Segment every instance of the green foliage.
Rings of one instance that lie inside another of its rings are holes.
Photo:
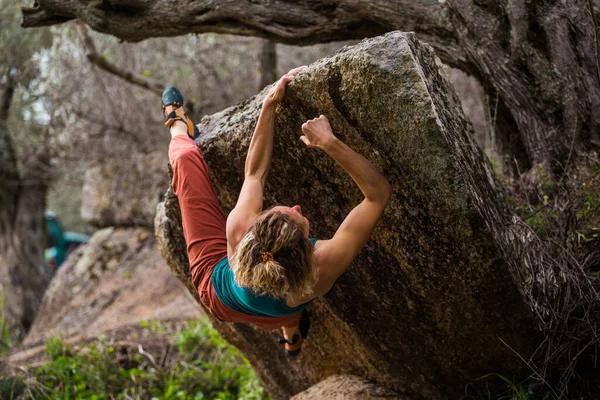
[[[12,377],[0,378],[0,399],[13,399],[20,398],[25,392],[26,386],[24,382],[18,378]]]
[[[520,206],[517,210],[522,219],[530,225],[538,235],[543,236],[549,231],[555,228],[555,221],[559,216],[559,211],[548,206],[547,201],[546,204],[540,206],[536,209],[530,206]]]
[[[582,179],[584,183],[571,182],[569,187],[564,181],[552,179],[539,164],[534,167],[536,179],[533,183],[526,184],[521,189],[521,199],[515,205],[518,215],[532,227],[538,236],[545,238],[553,238],[558,232],[568,231],[571,236],[570,241],[574,239],[576,243],[593,240],[598,237],[600,229],[598,225],[600,218],[600,167],[591,168],[590,175]],[[564,226],[569,223],[573,226]]]
[[[484,154],[486,157],[492,169],[495,179],[500,180],[501,180],[502,176],[501,166],[499,161],[496,155],[489,151],[485,151]]]
[[[46,344],[46,353],[50,360],[55,360],[71,351],[64,343],[61,338],[57,337],[53,337],[48,340]]]
[[[589,185],[581,191],[583,199],[580,206],[576,212],[577,219],[584,222],[583,223],[579,230],[576,231],[575,242],[579,245],[599,240],[600,236],[600,182],[595,182],[600,180],[600,169],[595,169],[596,179],[591,182],[596,184]]]
[[[49,361],[34,371],[35,379],[27,378],[26,383],[14,377],[0,381],[3,399],[131,399],[203,399],[226,400],[234,399],[255,400],[268,398],[248,363],[239,352],[224,341],[205,319],[188,323],[183,330],[179,332],[174,340],[179,350],[178,361],[167,367],[157,365],[155,359],[146,352],[136,353],[129,357],[124,357],[124,352],[107,342],[106,337],[100,337],[96,345],[89,345],[81,351],[75,353],[59,337],[47,341],[46,350]],[[165,332],[154,321],[141,323],[143,328],[155,332]]]
[[[474,383],[466,386],[464,399],[475,400],[548,400],[555,398],[552,391],[546,388],[531,382],[514,383],[512,380],[500,374],[495,373],[491,373],[480,378]],[[498,396],[492,396],[490,386],[494,386],[494,391],[505,389],[503,393]],[[500,380],[500,388],[498,385],[498,380]]]
[[[265,398],[265,394],[248,362],[237,349],[231,346],[213,329],[207,319],[190,324],[188,328],[179,333],[176,341],[179,352],[183,359],[195,368],[195,372],[205,376],[205,380],[212,382],[215,390],[220,387],[224,389],[219,390],[216,399],[237,399],[252,400]]]
[[[577,216],[580,218],[588,218],[597,212],[600,208],[600,186],[583,191],[583,196],[585,196],[582,207],[577,211]]]
[[[92,345],[88,346],[85,351],[72,355],[70,349],[59,339],[55,338],[48,342],[46,350],[50,358],[50,362],[37,369],[35,373],[41,386],[48,390],[59,398],[107,398],[111,392],[118,392],[124,389],[125,383],[119,376],[120,369],[118,365],[113,362],[114,354],[114,347],[98,348]],[[40,389],[38,393],[40,397],[44,391]]]

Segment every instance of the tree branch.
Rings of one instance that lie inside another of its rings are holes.
[[[258,57],[258,69],[259,81],[257,89],[259,92],[266,86],[276,81],[278,77],[277,74],[277,60],[276,43],[269,40],[262,40],[259,44]]]
[[[0,98],[0,123],[5,123],[8,118],[10,108],[16,87],[16,83],[14,77],[9,73],[5,74],[6,80],[5,88],[2,92]]]
[[[32,27],[38,27],[54,25],[63,23],[75,19],[71,16],[62,16],[57,14],[49,13],[44,9],[36,2],[34,7],[22,7],[21,10],[23,16],[21,20],[21,26],[25,28]]]
[[[341,40],[359,39],[379,35],[392,30],[415,31],[420,38],[433,46],[440,57],[448,64],[459,67],[467,62],[457,44],[455,33],[446,15],[446,7],[436,2],[405,0],[390,1],[386,0],[375,0],[360,2],[349,0],[340,0],[333,2],[325,2],[317,0],[300,0],[296,1],[274,0],[267,2],[247,0],[196,1],[186,3],[185,9],[176,7],[168,0],[148,0],[112,2],[104,0],[45,0],[35,8],[23,8],[22,27],[34,27],[62,22],[76,18],[98,31],[111,34],[125,41],[140,41],[151,37],[183,35],[189,33],[215,32],[260,37],[289,44],[304,45]]]
[[[157,82],[148,79],[141,75],[122,69],[106,60],[102,55],[98,53],[92,39],[89,35],[87,28],[81,21],[77,21],[76,28],[78,35],[86,53],[86,56],[89,61],[100,68],[133,84],[141,87],[161,96],[163,89],[165,86]]]

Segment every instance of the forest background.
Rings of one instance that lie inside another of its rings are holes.
[[[81,218],[82,190],[85,173],[97,165],[128,166],[127,162],[139,155],[165,153],[168,143],[159,110],[156,88],[173,84],[179,87],[194,104],[190,112],[195,120],[249,98],[290,68],[311,62],[353,42],[341,42],[305,47],[277,45],[264,39],[213,34],[191,35],[173,38],[149,39],[139,43],[123,43],[111,36],[95,33],[80,25],[78,33],[75,23],[26,31],[19,27],[20,12],[16,3],[4,0],[0,11],[2,17],[0,71],[3,89],[0,117],[3,162],[3,203],[15,206],[4,208],[4,230],[13,225],[20,236],[32,239],[27,245],[31,250],[11,256],[7,251],[2,254],[10,261],[32,266],[26,273],[32,288],[15,294],[27,300],[16,302],[11,299],[10,287],[5,287],[5,316],[17,341],[32,324],[40,299],[40,289],[48,284],[49,276],[45,277],[39,249],[44,247],[43,210],[50,209],[57,212],[67,228],[91,233],[107,221],[92,218],[86,224]],[[498,138],[498,124],[505,132],[504,101],[498,91],[488,88],[487,97],[474,80],[457,71],[449,71],[477,131],[478,141],[513,199],[515,210],[543,236],[570,245],[589,276],[595,279],[597,266],[595,262],[584,264],[585,260],[596,260],[593,250],[598,239],[597,224],[597,160],[592,152],[581,151],[574,132],[571,149],[577,155],[565,154],[562,167],[544,164],[542,156],[523,161],[519,152],[510,147],[513,142]],[[81,41],[82,32],[90,37],[97,51],[95,60],[103,60],[130,78],[117,77],[89,60],[90,47]],[[131,83],[131,72],[154,91]],[[567,172],[577,175],[580,167],[585,171],[572,183]],[[588,135],[592,148],[595,144],[593,134]],[[18,302],[23,309],[10,310]],[[31,278],[31,271],[37,271],[37,279]],[[11,248],[4,242],[3,249]]]

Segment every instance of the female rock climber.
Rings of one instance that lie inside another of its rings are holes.
[[[337,162],[353,179],[364,195],[365,199],[350,212],[331,239],[318,241],[309,238],[310,221],[303,215],[300,206],[279,206],[263,211],[263,192],[271,161],[273,145],[273,131],[276,105],[284,98],[287,85],[303,67],[291,70],[280,79],[265,98],[249,148],[245,164],[245,178],[236,206],[226,218],[211,184],[208,169],[201,153],[193,140],[198,134],[197,128],[183,110],[184,99],[178,89],[168,87],[162,95],[162,107],[171,135],[169,159],[173,172],[172,186],[179,201],[193,284],[197,288],[202,302],[215,317],[224,321],[250,323],[263,330],[271,330],[282,327],[283,333],[280,343],[284,344],[286,355],[297,355],[308,333],[309,321],[305,309],[312,300],[327,293],[337,279],[350,265],[372,234],[374,227],[390,198],[391,192],[389,183],[364,157],[356,153],[335,136],[326,117],[322,115],[303,124],[301,140],[306,146],[323,150]]]

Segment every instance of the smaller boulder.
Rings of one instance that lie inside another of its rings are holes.
[[[167,151],[156,151],[148,154],[132,154],[131,158],[114,160],[93,166],[86,171],[84,180],[81,213],[83,220],[89,224],[99,228],[111,226],[137,226],[152,227],[157,204],[161,201],[164,190],[169,184],[169,179],[165,167],[168,162]]]
[[[350,375],[333,375],[304,391],[291,398],[291,400],[313,400],[317,399],[340,400],[375,400],[379,399],[392,400],[403,400],[408,399],[398,393],[384,387],[377,385],[359,377]]]
[[[203,314],[200,307],[177,278],[173,274],[158,253],[155,237],[146,228],[106,228],[95,233],[89,242],[72,253],[53,278],[45,295],[33,325],[24,342],[24,346],[28,347],[45,342],[51,336],[60,335],[66,338],[74,336],[94,337],[109,330],[128,325],[139,325],[141,320],[184,320],[200,318]]]

